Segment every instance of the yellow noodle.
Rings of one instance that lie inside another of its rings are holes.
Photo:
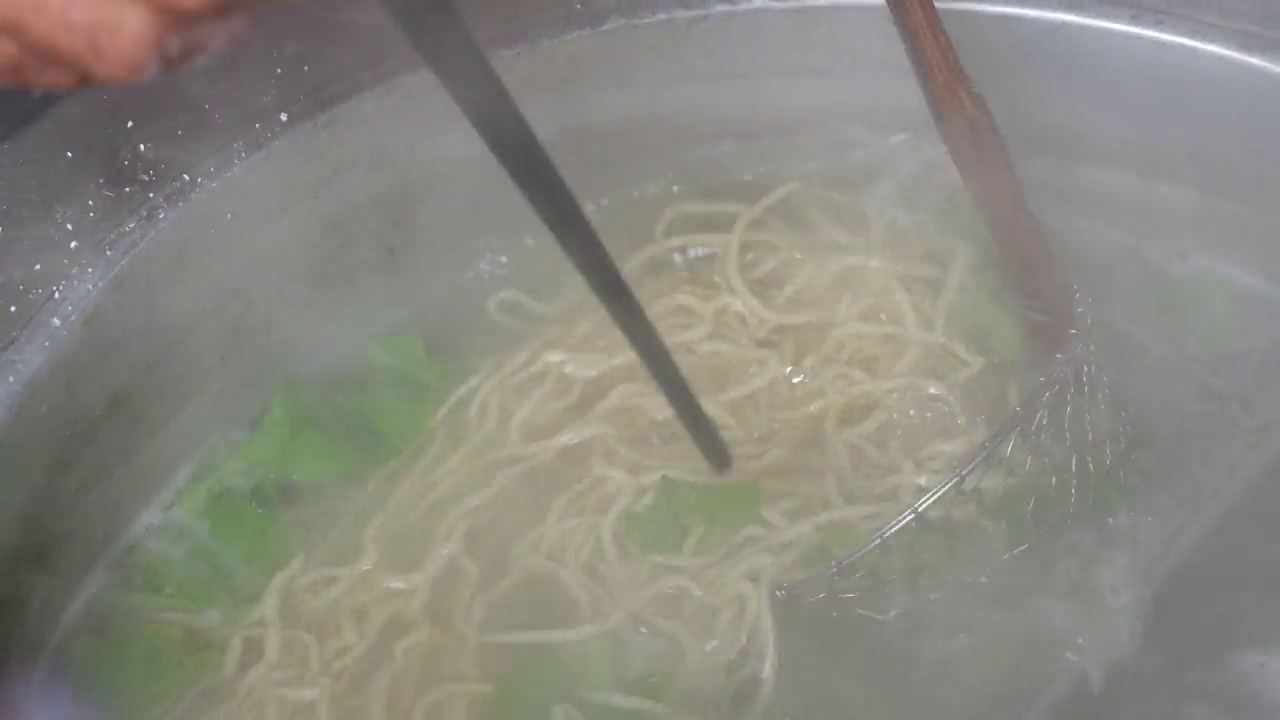
[[[674,677],[669,695],[656,702],[616,688],[586,687],[539,712],[558,720],[581,720],[592,703],[655,717],[712,720],[759,716],[769,704],[780,672],[770,597],[774,585],[812,570],[811,554],[834,527],[876,531],[930,480],[969,459],[990,427],[1013,406],[1012,375],[955,331],[960,295],[976,288],[970,253],[959,243],[925,252],[904,215],[865,206],[860,198],[791,183],[754,202],[679,202],[660,214],[651,243],[621,262],[642,301],[733,449],[736,469],[725,479],[710,475],[623,338],[579,287],[552,302],[505,290],[488,304],[495,319],[526,332],[520,347],[493,359],[445,402],[420,443],[377,481],[385,493],[276,576],[246,624],[228,635],[222,675],[179,704],[183,718],[329,718],[482,720],[512,661],[539,648],[564,652],[604,638],[612,647],[662,649],[656,670]],[[630,512],[655,499],[663,476],[691,482],[753,483],[761,494],[763,522],[726,535],[697,526],[669,553],[647,554],[628,535]],[[730,702],[745,682],[753,691],[747,708]]]

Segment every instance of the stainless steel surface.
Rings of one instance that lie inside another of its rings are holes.
[[[269,386],[285,374],[355,352],[365,336],[418,322],[442,302],[458,311],[422,331],[460,358],[480,352],[479,298],[499,285],[533,281],[564,266],[441,91],[423,74],[406,74],[409,56],[372,4],[321,0],[273,10],[246,45],[210,66],[145,88],[83,95],[63,105],[0,150],[0,546],[16,645],[33,651],[46,639],[87,571],[204,439],[252,414]],[[966,64],[986,94],[1025,176],[1029,198],[1081,284],[1093,295],[1104,361],[1152,440],[1136,515],[1079,540],[1068,556],[1020,563],[1009,583],[1025,607],[1010,612],[976,589],[956,603],[966,617],[921,613],[908,632],[823,605],[792,625],[792,717],[973,717],[1018,717],[1084,672],[1096,675],[1133,649],[1153,589],[1238,494],[1275,470],[1280,384],[1275,378],[1280,222],[1272,207],[1280,191],[1280,47],[1267,37],[1268,8],[1214,4],[1211,11],[1233,19],[1211,24],[1090,2],[1013,4],[951,3],[944,17]],[[800,174],[811,163],[864,162],[877,143],[904,134],[931,139],[929,121],[885,10],[874,3],[762,4],[710,11],[703,2],[493,3],[470,5],[470,14],[492,46],[513,48],[498,64],[575,189],[595,202],[606,220],[639,189],[712,182],[789,164]],[[896,648],[871,664],[856,648]],[[1177,295],[1169,286],[1188,277],[1199,295]]]

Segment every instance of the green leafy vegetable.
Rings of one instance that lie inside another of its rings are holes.
[[[172,514],[126,561],[127,592],[168,606],[229,608],[257,597],[269,579],[296,549],[281,527],[280,511],[289,494],[290,483],[329,480],[358,476],[394,458],[419,435],[443,397],[445,372],[429,359],[420,340],[411,336],[390,336],[369,342],[367,367],[359,372],[283,384],[274,394],[270,408],[243,443],[215,442],[203,455]]]
[[[820,532],[822,541],[815,549],[807,565],[813,566],[817,568],[824,568],[833,562],[841,559],[862,546],[868,538],[866,534],[852,527],[836,525],[823,528]]]
[[[190,515],[198,515],[215,492],[232,489],[245,492],[252,488],[251,475],[241,453],[241,445],[224,440],[218,440],[207,446],[194,466],[176,505],[176,512],[184,512]]]
[[[136,718],[150,717],[178,700],[193,687],[216,673],[221,661],[221,652],[193,631],[175,626],[145,624],[121,624],[88,637],[76,646],[75,659],[90,686],[110,702],[119,717]]]
[[[952,314],[961,323],[964,330],[991,359],[1010,365],[1016,365],[1025,359],[1026,328],[1014,302],[988,290],[981,288],[970,292],[958,299]]]
[[[637,677],[626,683],[621,690],[624,695],[660,703],[665,696],[669,683],[667,677],[654,673],[649,673]],[[640,710],[584,703],[581,708],[585,717],[589,720],[644,720],[654,716]]]
[[[962,330],[990,359],[1014,366],[1025,359],[1026,323],[1018,303],[1008,290],[1008,280],[1002,269],[999,255],[980,212],[966,192],[954,191],[943,194],[928,210],[937,226],[946,229],[948,235],[961,238],[974,253],[971,263],[978,288],[959,296],[950,316],[962,326]]]
[[[276,391],[269,411],[243,447],[243,458],[254,473],[262,477],[278,476],[304,481],[328,480],[353,475],[370,464],[371,449],[364,446],[371,440],[360,432],[359,397],[351,388],[336,392],[327,387],[302,382],[286,384]]]
[[[615,660],[613,646],[607,636],[598,636],[577,644],[567,651],[568,660],[578,678],[577,684],[581,689],[596,690],[611,690],[618,686],[620,679],[620,668]]]
[[[393,336],[372,340],[367,349],[368,365],[362,372],[335,377],[287,383],[276,391],[269,410],[242,448],[241,459],[252,473],[259,477],[283,477],[301,481],[324,481],[359,475],[395,458],[420,434],[444,396],[447,381],[443,368],[429,359],[420,340],[410,336]]]
[[[657,491],[648,502],[627,512],[622,519],[624,532],[629,541],[638,549],[648,554],[670,554],[680,551],[688,531],[672,507],[666,494]]]
[[[437,399],[395,378],[375,377],[366,388],[366,395],[360,406],[360,411],[369,424],[369,431],[375,436],[365,470],[395,459],[415,440],[420,437],[438,406]]]
[[[258,508],[246,496],[233,492],[224,492],[205,501],[200,518],[183,515],[171,516],[124,560],[123,595],[134,604],[152,610],[165,610],[194,614],[215,609],[232,616],[260,595],[270,578],[284,563],[294,549],[285,534],[276,515]]]
[[[623,689],[626,694],[655,702],[661,702],[667,694],[670,679],[657,673],[647,673],[631,679]]]
[[[514,668],[498,684],[493,700],[491,715],[492,720],[529,720],[548,717],[552,707],[573,699],[576,683],[573,670],[560,655],[552,651],[528,653],[517,662]]]
[[[582,693],[588,691],[613,691],[657,702],[662,700],[669,684],[664,676],[652,672],[642,673],[628,679],[624,677],[619,663],[607,638],[601,637],[568,648],[535,650],[525,653],[498,683],[489,714],[490,720],[528,720],[548,717],[552,708],[558,704],[572,703],[590,720],[639,720],[646,715],[637,711],[596,704],[584,699]]]
[[[809,551],[800,563],[804,573],[816,573],[826,571],[832,563],[843,558],[863,545],[866,539],[865,534],[847,526],[828,526],[820,531],[821,542]]]
[[[228,605],[233,597],[255,598],[271,576],[295,550],[280,526],[279,512],[292,484],[358,476],[396,457],[419,435],[443,397],[445,372],[429,359],[420,340],[410,336],[390,336],[369,342],[367,366],[360,372],[286,383],[276,390],[269,410],[242,444],[215,443],[203,455],[173,513],[161,527],[126,563],[133,586],[128,590],[180,605]]]
[[[370,341],[367,348],[367,356],[372,368],[398,372],[438,392],[447,379],[441,366],[430,359],[421,340],[413,335],[395,335],[375,338]]]
[[[208,533],[208,542],[225,558],[235,559],[237,567],[249,569],[259,578],[272,575],[289,559],[294,549],[286,538],[278,515],[259,507],[243,495],[225,494],[208,503],[204,516]]]
[[[659,491],[669,495],[668,505],[689,525],[705,527],[710,530],[733,532],[754,525],[764,523],[761,511],[761,499],[758,487],[750,483],[699,483],[685,482],[665,477],[660,480]]]
[[[868,540],[866,534],[858,530],[845,526],[831,526],[824,529],[822,533],[826,550],[830,553],[830,559],[836,560],[858,549]]]
[[[1077,520],[1108,517],[1125,508],[1130,500],[1130,490],[1121,478],[1107,475],[1075,483],[1069,482],[1052,483],[1046,479],[1034,478],[1007,488],[994,501],[995,510],[1005,529],[1005,542],[1011,550],[1060,532],[1070,523]]]
[[[276,390],[266,413],[243,442],[216,441],[202,454],[176,504],[123,560],[119,587],[110,598],[131,617],[74,643],[71,652],[84,675],[108,696],[128,702],[126,717],[144,717],[191,688],[217,666],[217,649],[192,641],[199,634],[185,626],[194,623],[234,623],[250,609],[274,575],[299,549],[282,515],[285,509],[318,498],[311,488],[322,489],[331,481],[360,477],[397,457],[420,435],[448,391],[446,372],[429,358],[419,338],[403,335],[373,339],[367,347],[367,364],[359,370],[285,383]],[[175,614],[186,619],[183,623],[160,622]]]
[[[643,504],[627,512],[623,517],[624,530],[630,542],[642,552],[658,554],[678,551],[692,531],[701,528],[721,537],[727,536],[747,527],[763,523],[759,487],[750,483],[695,483],[665,476],[660,479],[652,496]]]

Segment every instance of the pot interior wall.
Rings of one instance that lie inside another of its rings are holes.
[[[282,377],[359,354],[369,336],[405,328],[422,332],[435,351],[465,364],[501,340],[484,318],[483,298],[501,287],[549,288],[569,277],[565,262],[431,78],[418,72],[377,87],[296,130],[154,221],[154,236],[124,265],[34,385],[0,444],[0,547],[6,547],[18,646],[32,651],[48,638],[92,567],[210,437],[244,424]],[[1103,358],[1158,449],[1159,467],[1180,468],[1149,501],[1152,518],[1178,504],[1184,516],[1213,504],[1184,468],[1220,473],[1216,495],[1249,482],[1265,463],[1259,458],[1272,436],[1277,291],[1268,279],[1280,276],[1280,222],[1271,207],[1280,190],[1280,149],[1267,130],[1280,125],[1280,78],[1274,70],[1159,38],[1030,14],[967,8],[946,13],[957,43],[1007,135],[1036,205],[1075,278],[1090,295],[1107,340]],[[645,240],[643,218],[675,193],[757,186],[770,180],[868,173],[896,142],[934,142],[927,115],[886,12],[880,7],[847,6],[741,10],[613,27],[505,55],[500,66],[580,196],[591,201],[615,248]],[[850,704],[826,657],[816,711]],[[1169,284],[1197,284],[1202,301],[1169,308]],[[1163,556],[1135,541],[1134,567],[1155,567]],[[984,700],[973,699],[950,717],[978,715]]]

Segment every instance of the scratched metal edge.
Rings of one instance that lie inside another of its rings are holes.
[[[154,194],[124,207],[113,226],[106,226],[100,236],[76,244],[92,246],[93,255],[76,263],[77,276],[47,283],[28,314],[9,328],[0,327],[0,438],[19,410],[29,388],[41,377],[48,358],[73,346],[77,325],[92,312],[108,290],[114,278],[136,252],[162,234],[164,217],[206,186],[218,184],[232,175],[237,165],[247,161],[276,142],[290,128],[303,125],[348,100],[416,68],[405,56],[391,53],[377,66],[310,89],[294,97],[278,98],[273,111],[289,116],[290,121],[266,132],[248,132],[235,139],[238,156],[224,148],[207,154],[196,161],[210,179],[205,183],[162,182],[155,186]],[[86,112],[77,99],[68,98],[50,107],[34,122],[17,133],[17,141],[41,123],[58,121],[59,115]],[[181,83],[192,83],[191,75],[223,69],[211,67],[179,73],[146,90],[159,93],[174,92]],[[146,127],[127,138],[104,138],[104,142],[134,142],[160,129]],[[85,102],[95,104],[111,101],[111,95],[87,94]],[[9,260],[3,254],[8,227],[0,231],[0,260]],[[140,127],[147,123],[142,113],[137,113]],[[128,88],[120,92],[127,96],[139,90]],[[330,21],[334,27],[341,27],[340,18]],[[249,51],[253,61],[263,62]],[[237,65],[247,62],[237,56]]]

